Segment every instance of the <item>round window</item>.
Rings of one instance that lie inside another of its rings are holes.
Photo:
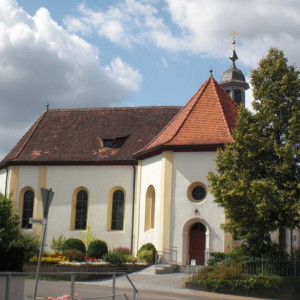
[[[188,198],[192,201],[197,203],[205,199],[207,195],[207,191],[205,187],[205,185],[200,182],[193,182],[189,187],[187,191]]]
[[[192,191],[192,196],[194,200],[199,201],[200,201],[204,199],[206,195],[206,191],[202,186],[199,186],[195,187]]]

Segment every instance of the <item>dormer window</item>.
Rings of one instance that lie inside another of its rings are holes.
[[[129,135],[127,136],[111,138],[104,138],[100,139],[99,137],[101,148],[121,148],[122,146],[129,136]]]
[[[107,139],[103,140],[103,146],[109,148],[113,148],[113,146],[114,144],[112,139]]]

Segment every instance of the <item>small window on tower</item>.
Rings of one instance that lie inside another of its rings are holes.
[[[241,103],[242,99],[242,94],[241,90],[237,89],[235,89],[234,92],[234,100],[239,104]]]

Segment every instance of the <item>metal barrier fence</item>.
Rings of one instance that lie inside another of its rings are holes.
[[[243,274],[252,275],[275,275],[283,277],[294,277],[292,278],[300,277],[300,260],[293,258],[291,259],[276,257],[274,258],[255,258],[242,260],[226,259],[222,261],[216,262],[212,264],[207,264],[211,267],[223,269],[224,274],[239,277]],[[204,266],[198,265],[190,265],[185,267],[185,272],[188,278],[194,278],[198,273]]]
[[[122,296],[127,300],[129,300],[128,295],[124,293],[116,293],[116,280],[117,276],[125,276],[133,291],[133,295],[132,299],[137,300],[138,295],[138,291],[135,286],[131,280],[125,272],[52,272],[40,272],[40,275],[54,276],[57,275],[70,275],[70,299],[77,299],[77,297],[75,298],[75,285],[76,275],[85,274],[90,274],[102,276],[107,276],[112,278],[112,293],[108,295],[103,296],[91,297],[88,298],[80,297],[80,300],[95,299],[110,299],[115,300],[117,296]],[[15,283],[13,282],[14,278],[19,277],[17,278],[23,277],[23,281],[27,275],[36,275],[36,273],[28,272],[0,272],[0,300],[23,300],[24,295],[21,299],[17,299],[11,296],[11,291],[16,288],[20,289],[22,286],[19,281]],[[48,299],[48,294],[42,299]],[[32,300],[37,300],[33,296]],[[13,286],[17,283],[17,287]],[[23,290],[24,288],[24,282],[23,284]],[[21,296],[17,296],[18,298]]]

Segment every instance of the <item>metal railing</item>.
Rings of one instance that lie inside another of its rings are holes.
[[[157,251],[155,255],[155,267],[163,267],[175,265],[177,264],[177,247],[171,247],[170,249],[166,249],[163,251]]]
[[[295,258],[290,259],[286,258],[278,257],[272,258],[260,258],[238,259],[226,259],[207,264],[211,267],[218,269],[223,269],[224,274],[230,273],[232,277],[233,275],[239,277],[246,274],[251,276],[256,275],[275,275],[283,277],[300,277],[300,260]],[[185,272],[188,278],[194,278],[198,273],[205,265],[201,265],[193,264],[185,267]]]
[[[77,299],[77,296],[75,299],[75,285],[76,275],[85,274],[109,277],[111,276],[112,280],[112,292],[110,295],[93,297],[94,298],[88,298],[80,297],[81,300],[94,299],[110,299],[114,300],[118,296],[124,296],[125,300],[129,300],[128,296],[124,293],[116,293],[116,280],[117,276],[124,276],[127,280],[131,286],[133,291],[133,300],[137,300],[138,296],[138,291],[134,284],[125,272],[41,272],[38,274],[49,276],[66,275],[70,275],[70,293],[71,299],[69,300]],[[9,290],[10,292],[10,288],[12,281],[12,276],[18,276],[23,275],[24,277],[30,275],[37,275],[33,272],[0,272],[0,278],[5,277],[4,291],[0,291],[0,293],[4,292],[4,300],[11,300]],[[33,296],[32,300],[36,300]],[[1,294],[0,295],[0,299],[2,299]]]

